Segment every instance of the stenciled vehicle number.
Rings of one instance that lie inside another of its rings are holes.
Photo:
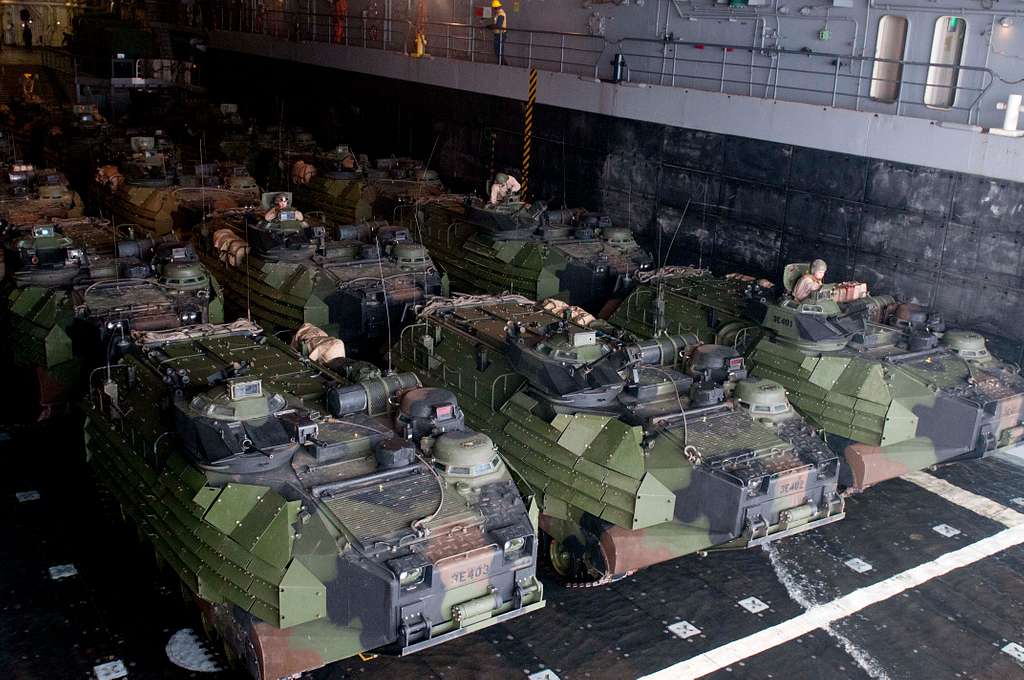
[[[457,587],[478,581],[487,578],[490,574],[491,565],[494,553],[491,549],[484,553],[475,556],[471,555],[459,560],[454,560],[440,568],[442,581],[446,587]]]

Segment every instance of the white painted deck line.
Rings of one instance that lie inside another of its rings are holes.
[[[646,676],[642,680],[675,680],[701,677],[800,637],[820,628],[952,571],[969,565],[1024,542],[1024,525],[1017,525],[955,551],[871,585],[852,592],[831,602],[811,608],[801,615]]]
[[[677,680],[698,678],[717,671],[809,633],[955,570],[972,564],[1024,542],[1024,515],[992,501],[925,473],[913,473],[905,479],[954,503],[1008,526],[998,533],[871,585],[854,591],[830,602],[812,607],[798,616],[643,677],[639,680]]]
[[[964,489],[925,472],[918,471],[903,476],[902,478],[949,501],[1008,527],[1013,527],[1024,524],[1024,514],[1002,505],[997,502]]]

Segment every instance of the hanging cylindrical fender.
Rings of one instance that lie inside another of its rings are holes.
[[[222,243],[221,249],[222,258],[227,258],[236,246],[236,244],[246,244],[245,240],[240,238],[237,235],[233,235]]]
[[[249,244],[243,239],[237,239],[230,243],[227,255],[227,260],[229,265],[236,267],[243,266],[249,252]]]
[[[294,183],[306,185],[316,176],[317,171],[315,166],[302,160],[297,160],[292,167],[292,179]]]
[[[306,355],[313,361],[322,365],[328,365],[331,361],[347,356],[344,342],[337,338],[330,337],[327,333],[320,328],[310,323],[304,323],[295,333],[291,342],[292,347]]]
[[[307,322],[302,325],[295,333],[290,344],[294,349],[301,350],[303,343],[318,338],[329,337],[327,333],[316,325]]]
[[[224,251],[227,243],[237,237],[233,230],[227,228],[223,228],[215,231],[213,235],[213,244],[216,251],[221,252]]]

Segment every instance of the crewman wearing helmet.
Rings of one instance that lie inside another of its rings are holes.
[[[491,6],[494,11],[492,29],[494,33],[494,49],[498,64],[504,64],[504,47],[507,28],[507,16],[500,0],[492,0]]]
[[[281,212],[288,209],[289,199],[288,194],[280,193],[274,197],[274,204],[272,208],[268,210],[264,217],[265,221],[270,222],[278,219]],[[304,218],[301,212],[294,210],[294,219],[301,222]]]
[[[488,205],[493,206],[506,200],[521,189],[520,183],[513,177],[505,173],[497,173],[491,187]]]
[[[797,302],[801,302],[808,298],[811,294],[818,291],[822,286],[827,268],[825,261],[820,259],[815,259],[809,268],[808,272],[802,275],[793,288],[792,295]]]

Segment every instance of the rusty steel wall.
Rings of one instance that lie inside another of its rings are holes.
[[[877,293],[901,290],[942,311],[949,320],[1010,339],[1007,355],[1019,359],[1024,341],[1024,184],[741,137],[678,128],[538,105],[534,121],[532,190],[557,205],[581,206],[610,213],[617,224],[630,226],[658,258],[668,264],[701,264],[721,273],[736,270],[778,278],[785,263],[823,256],[830,264],[829,279],[864,279]],[[346,142],[371,155],[408,154],[427,159],[453,189],[482,191],[491,165],[491,131],[496,133],[493,166],[515,172],[521,161],[522,103],[509,100],[336,71],[291,68],[292,93],[313,87],[320,94],[314,107],[297,94],[286,100],[287,120],[313,129],[322,143]],[[242,85],[225,52],[225,88]],[[255,70],[265,79],[273,61]]]

